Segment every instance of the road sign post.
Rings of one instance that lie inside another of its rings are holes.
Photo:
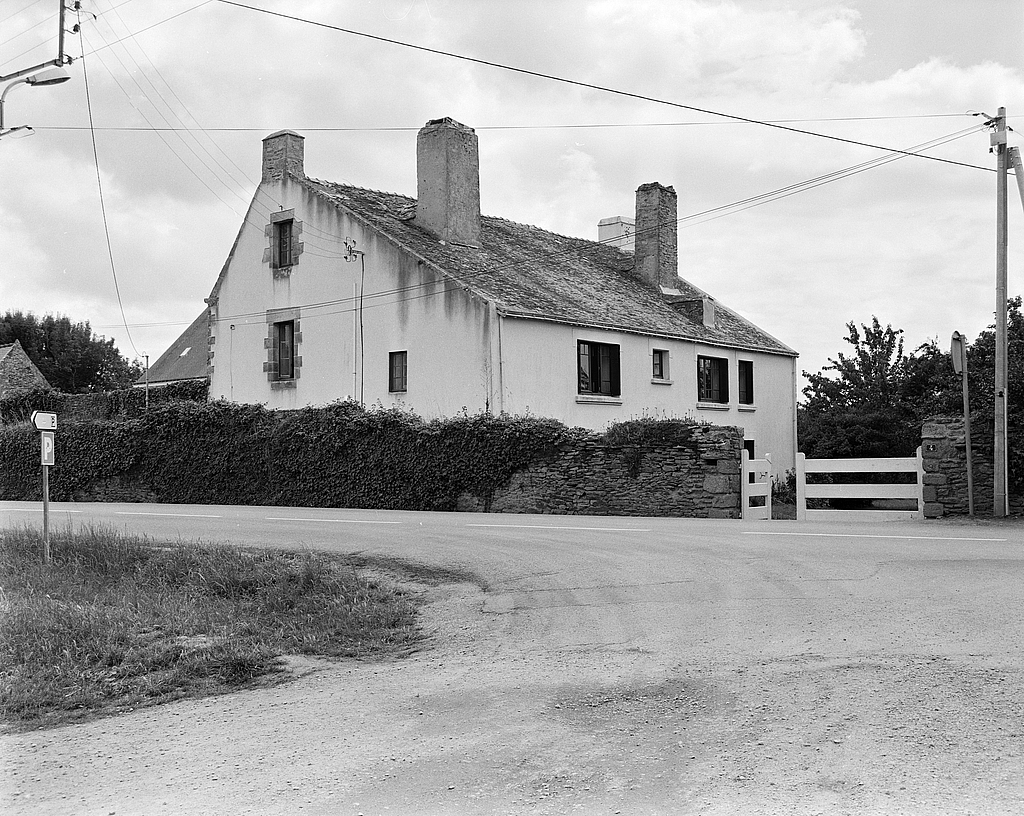
[[[43,542],[42,559],[43,565],[48,565],[51,559],[49,535],[49,480],[48,475],[49,467],[55,464],[55,431],[57,427],[57,413],[36,411],[31,414],[32,423],[40,432],[42,479],[43,514],[42,531]]]
[[[954,371],[962,376],[962,390],[965,431],[967,481],[969,514],[972,518],[975,513],[974,503],[973,470],[970,406],[968,383],[967,359],[965,338],[958,331],[954,331],[951,340],[951,357]]]

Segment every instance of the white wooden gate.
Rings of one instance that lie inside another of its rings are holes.
[[[806,459],[803,453],[797,453],[796,468],[797,520],[822,517],[840,518],[851,520],[923,519],[923,465],[920,446],[915,457],[899,458],[831,459]],[[917,506],[915,510],[873,510],[807,509],[807,498],[914,499]],[[916,484],[807,484],[808,473],[917,473]]]
[[[771,520],[771,492],[772,480],[771,455],[767,453],[763,459],[751,459],[748,450],[743,449],[741,455],[742,466],[741,473],[741,506],[743,519]],[[754,497],[764,497],[764,506],[751,506],[750,501]]]

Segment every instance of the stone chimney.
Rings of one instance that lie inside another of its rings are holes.
[[[674,290],[678,288],[677,225],[677,197],[674,189],[655,182],[641,185],[636,192],[634,269],[640,279],[653,288]]]
[[[670,301],[672,306],[687,316],[691,321],[709,328],[714,328],[716,324],[716,310],[714,298],[704,295],[699,298],[682,299]]]
[[[433,233],[444,241],[478,247],[480,242],[481,217],[480,210],[478,140],[474,130],[450,118],[429,120],[417,135],[417,203],[415,223]]]
[[[634,253],[634,240],[635,224],[634,219],[621,216],[601,219],[598,224],[598,242],[616,247],[625,252]]]
[[[303,161],[304,157],[304,137],[290,130],[281,130],[263,139],[262,182],[278,181],[288,175],[300,177],[304,177]]]

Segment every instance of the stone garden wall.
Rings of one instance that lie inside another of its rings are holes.
[[[582,441],[553,461],[533,466],[514,475],[508,485],[496,491],[490,502],[491,512],[513,512],[604,515],[740,518],[740,461],[743,432],[733,427],[703,426],[694,429],[691,443],[686,445],[617,446],[590,439]],[[460,509],[483,509],[461,503]]]
[[[931,518],[947,515],[969,515],[967,480],[965,423],[962,417],[935,417],[924,423],[922,430],[922,454],[925,473],[924,484],[925,516]],[[976,420],[972,424],[972,449],[975,515],[993,516],[993,434],[991,426]],[[1010,494],[1010,514],[1024,513],[1024,496]]]

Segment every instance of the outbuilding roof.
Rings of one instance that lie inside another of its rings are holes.
[[[494,305],[504,316],[558,322],[581,326],[674,338],[715,345],[794,356],[797,352],[716,301],[715,326],[707,326],[687,316],[686,311],[669,302],[703,298],[707,293],[679,277],[675,288],[678,293],[669,298],[639,280],[633,272],[633,255],[605,243],[564,236],[536,227],[494,217],[482,216],[479,248],[444,242],[413,222],[417,201],[406,196],[302,177],[301,182],[315,194],[352,214],[355,218],[418,257],[446,277]]]
[[[150,366],[148,380],[150,385],[190,380],[204,379],[207,375],[209,340],[209,326],[207,309],[203,311],[178,339]],[[145,372],[137,381],[138,385],[147,381]]]

